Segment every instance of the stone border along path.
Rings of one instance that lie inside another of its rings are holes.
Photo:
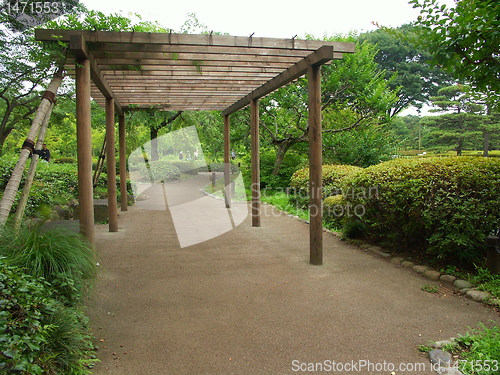
[[[459,279],[455,276],[444,274],[422,265],[416,265],[414,262],[406,260],[402,257],[393,255],[384,251],[381,247],[367,243],[361,240],[347,240],[346,242],[356,246],[361,249],[388,260],[390,263],[410,269],[427,279],[434,282],[443,282],[447,284],[460,294],[473,301],[481,303],[500,309],[500,298],[496,298],[488,292],[478,290],[468,281]],[[463,375],[463,373],[456,368],[450,366],[454,361],[450,353],[442,350],[446,345],[455,343],[455,338],[452,337],[447,340],[443,340],[429,343],[429,347],[434,348],[428,353],[430,362],[434,364],[440,363],[438,373],[442,375]],[[324,228],[324,232],[330,233],[341,240],[345,242],[340,233]],[[309,224],[309,221],[303,219],[295,215],[281,211],[285,214],[305,223]],[[449,291],[449,288],[444,289]]]
[[[390,253],[384,252],[382,248],[359,240],[349,242],[368,252],[372,253],[388,260],[395,265],[399,265],[412,270],[418,274],[431,281],[438,282],[445,282],[451,286],[462,295],[473,301],[483,303],[500,309],[500,299],[495,297],[488,292],[476,290],[471,283],[451,275],[443,274],[426,266],[420,265],[415,265],[414,262],[406,260],[402,257],[396,256],[392,256]],[[461,371],[451,366],[454,362],[452,355],[448,352],[441,349],[455,342],[455,338],[452,337],[447,340],[437,341],[429,344],[432,349],[428,354],[430,362],[434,364],[439,364],[437,368],[440,375],[464,375]],[[326,231],[340,238],[339,233],[324,229]]]

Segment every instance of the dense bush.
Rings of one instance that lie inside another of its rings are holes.
[[[142,162],[139,167],[139,172],[144,178],[154,182],[169,181],[174,181],[179,179],[181,173],[178,167],[177,167],[171,163],[164,161],[152,161],[147,164]]]
[[[33,374],[91,374],[87,367],[94,362],[93,346],[85,318],[80,310],[66,306],[52,295],[51,286],[42,278],[37,278],[23,272],[21,268],[9,264],[6,258],[0,258],[0,373]]]
[[[451,157],[449,158],[397,159],[370,167],[351,177],[343,198],[351,207],[358,208],[358,214],[353,219],[360,220],[366,227],[371,238],[397,250],[419,253],[426,252],[439,258],[467,263],[478,262],[484,254],[484,238],[499,226],[500,218],[500,161],[496,159],[464,157]]]
[[[219,163],[213,162],[201,167],[199,167],[198,170],[200,172],[224,172],[225,168],[225,163]],[[231,163],[230,162],[230,167],[231,173],[236,173],[240,171],[240,169],[237,164]]]
[[[18,158],[19,157],[11,154],[6,154],[8,155],[3,155],[0,159],[0,188],[4,188],[7,184],[12,174],[12,172],[17,162]]]
[[[277,175],[272,175],[276,159],[276,154],[274,150],[263,151],[260,155],[261,187],[262,188],[272,189],[289,187],[291,178],[294,173],[307,159],[300,155],[291,151],[286,153]],[[250,185],[251,177],[251,156],[248,155],[242,158],[242,165],[243,177],[247,183],[247,185]]]
[[[323,165],[322,170],[323,196],[326,197],[342,194],[343,187],[348,179],[357,173],[362,170],[362,168],[349,165]],[[307,207],[309,200],[309,168],[304,168],[295,172],[292,177],[290,185],[295,189],[295,193],[292,199],[298,204],[303,207]]]

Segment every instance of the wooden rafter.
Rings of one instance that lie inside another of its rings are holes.
[[[334,58],[334,50],[333,46],[324,45],[317,50],[295,64],[274,78],[250,93],[223,111],[223,115],[228,115],[250,104],[251,100],[259,99],[264,96],[298,78],[306,73],[311,65],[321,65],[329,61]]]
[[[103,107],[106,99],[114,99],[117,112],[142,108],[159,108],[167,110],[223,110],[227,113],[248,104],[251,98],[261,97],[305,73],[307,65],[320,54],[328,51],[326,60],[341,58],[343,53],[354,52],[354,45],[350,43],[309,40],[222,36],[218,35],[197,35],[166,33],[111,32],[71,30],[48,30],[38,29],[36,33],[36,40],[69,42],[76,58],[86,57],[91,61],[92,88],[91,95]],[[68,61],[68,72],[74,75],[74,61]]]

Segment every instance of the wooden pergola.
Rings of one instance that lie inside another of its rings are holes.
[[[310,263],[322,264],[322,135],[321,112],[321,66],[333,59],[341,59],[344,53],[354,53],[354,44],[350,43],[308,40],[225,36],[208,34],[197,35],[166,33],[114,32],[73,30],[58,30],[38,29],[35,36],[38,41],[67,41],[72,57],[67,62],[67,70],[74,74],[76,81],[76,95],[80,220],[80,230],[93,244],[94,240],[94,222],[92,176],[91,123],[90,98],[106,108],[106,127],[108,186],[109,231],[118,231],[117,218],[115,160],[115,113],[118,114],[121,209],[127,210],[125,135],[125,112],[138,110],[201,111],[221,111],[224,121],[224,154],[226,187],[229,183],[230,143],[230,115],[249,105],[251,114],[252,202],[252,226],[259,227],[260,223],[259,99],[305,74],[308,76],[309,95],[310,195]]]

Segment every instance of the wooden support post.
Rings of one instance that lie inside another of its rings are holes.
[[[224,182],[225,198],[225,202],[226,208],[230,208],[231,206],[230,171],[230,120],[229,115],[225,115],[224,118]]]
[[[76,110],[77,132],[78,181],[79,195],[79,209],[80,231],[82,235],[86,237],[92,246],[94,246],[94,213],[92,175],[91,107],[90,102],[90,89],[91,85],[90,76],[90,63],[88,59],[77,59],[75,66],[76,86]]]
[[[321,65],[311,65],[308,70],[309,121],[309,146],[310,192],[310,202],[309,206],[310,214],[310,263],[316,265],[322,265],[323,249],[322,238],[323,234],[322,219],[322,133],[321,110]]]
[[[119,117],[119,155],[120,187],[120,199],[121,211],[128,211],[128,203],[127,182],[126,159],[126,140],[125,121],[125,117],[122,113]]]
[[[106,151],[107,173],[108,206],[108,213],[109,219],[108,226],[110,232],[118,232],[117,200],[116,183],[116,169],[115,146],[115,122],[114,99],[110,98],[106,98]]]
[[[258,99],[253,99],[250,101],[251,123],[251,140],[252,182],[251,188],[252,192],[252,227],[260,227],[260,172],[259,129],[259,106]]]

